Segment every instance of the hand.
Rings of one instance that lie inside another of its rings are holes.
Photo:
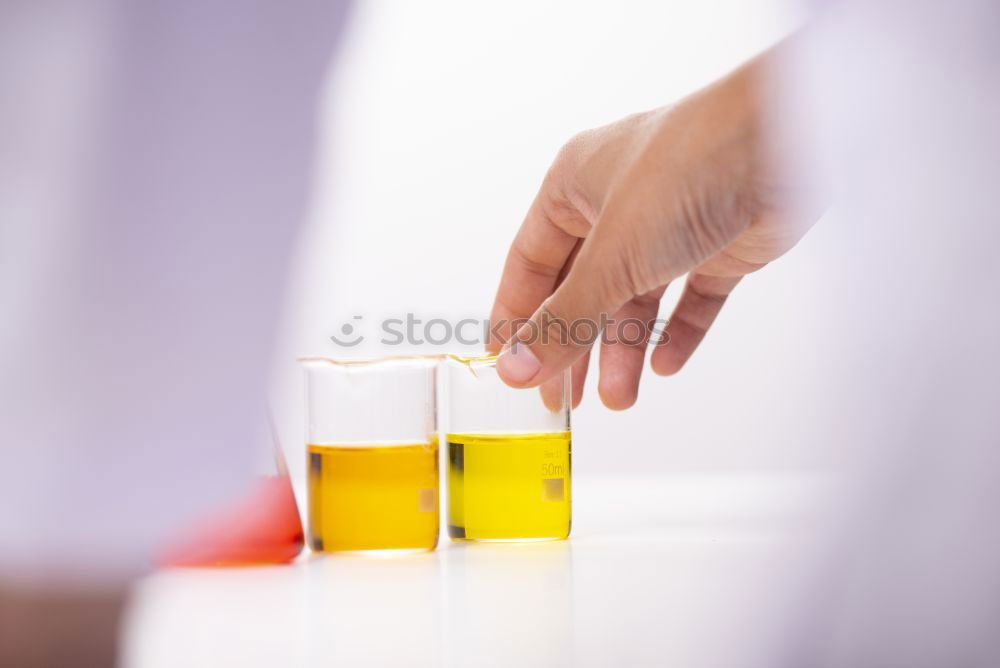
[[[677,373],[700,343],[732,290],[744,275],[761,268],[793,246],[808,228],[794,220],[786,198],[791,185],[782,183],[769,156],[761,99],[766,79],[766,55],[676,105],[639,114],[576,136],[558,153],[509,251],[490,322],[532,320],[519,328],[504,348],[497,367],[503,380],[514,387],[539,386],[572,364],[574,405],[579,402],[593,342],[584,335],[597,329],[568,326],[585,319],[598,324],[602,314],[613,314],[601,344],[599,394],[608,408],[625,409],[635,403],[652,321],[656,318],[661,297],[669,282],[686,273],[687,283],[668,323],[669,342],[654,347],[650,364],[658,375]],[[636,336],[634,319],[630,335],[614,324],[632,318],[644,323],[644,335]],[[498,330],[508,338],[513,328],[509,323]],[[495,352],[502,342],[490,342]]]

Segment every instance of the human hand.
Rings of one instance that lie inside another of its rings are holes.
[[[574,404],[579,403],[593,340],[573,335],[572,324],[585,320],[599,324],[602,314],[612,315],[601,343],[599,393],[606,406],[620,410],[634,405],[651,331],[664,290],[671,281],[687,273],[686,286],[672,313],[664,342],[654,346],[650,365],[660,376],[676,373],[697,348],[732,290],[745,274],[756,271],[791,248],[809,228],[792,214],[789,189],[775,167],[762,112],[768,54],[675,105],[631,116],[615,123],[577,135],[558,153],[509,251],[490,319],[507,342],[497,365],[502,379],[513,387],[538,387],[572,364]],[[630,320],[634,333],[626,335],[618,325]],[[643,322],[644,331],[636,336],[635,323]],[[580,325],[577,334],[597,330]],[[503,342],[491,341],[494,352]]]

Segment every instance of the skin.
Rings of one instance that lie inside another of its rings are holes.
[[[783,47],[779,45],[717,82],[671,106],[640,113],[573,137],[558,154],[509,250],[491,316],[491,322],[532,320],[529,324],[499,328],[505,342],[497,368],[504,381],[515,387],[553,387],[555,375],[572,365],[574,403],[578,405],[588,368],[591,344],[567,339],[565,323],[586,319],[599,323],[601,314],[612,314],[615,322],[634,317],[647,324],[656,318],[662,294],[671,281],[687,274],[684,290],[670,318],[668,343],[655,345],[649,360],[654,373],[671,376],[687,363],[740,279],[783,254],[799,240],[813,219],[792,208],[796,186],[780,175],[765,117],[772,62]],[[649,339],[625,344],[609,326],[600,345],[598,393],[611,409],[626,409],[635,403]],[[544,329],[550,336],[545,342],[536,335]]]

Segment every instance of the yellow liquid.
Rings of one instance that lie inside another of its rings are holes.
[[[569,535],[571,522],[571,438],[569,432],[544,434],[448,434],[449,469],[448,474],[449,508],[448,524],[449,534],[454,539],[488,541],[547,539],[564,539]]]
[[[434,549],[438,538],[438,445],[436,439],[428,443],[385,446],[308,445],[308,477],[309,537],[311,549],[318,552],[402,549]]]

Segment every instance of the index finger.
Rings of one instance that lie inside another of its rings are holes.
[[[486,344],[489,352],[498,352],[517,328],[511,324],[529,319],[545,299],[551,295],[564,276],[589,225],[583,216],[567,205],[558,212],[559,221],[554,220],[552,206],[544,204],[545,195],[541,194],[534,201],[509,250],[490,317],[491,333]]]

